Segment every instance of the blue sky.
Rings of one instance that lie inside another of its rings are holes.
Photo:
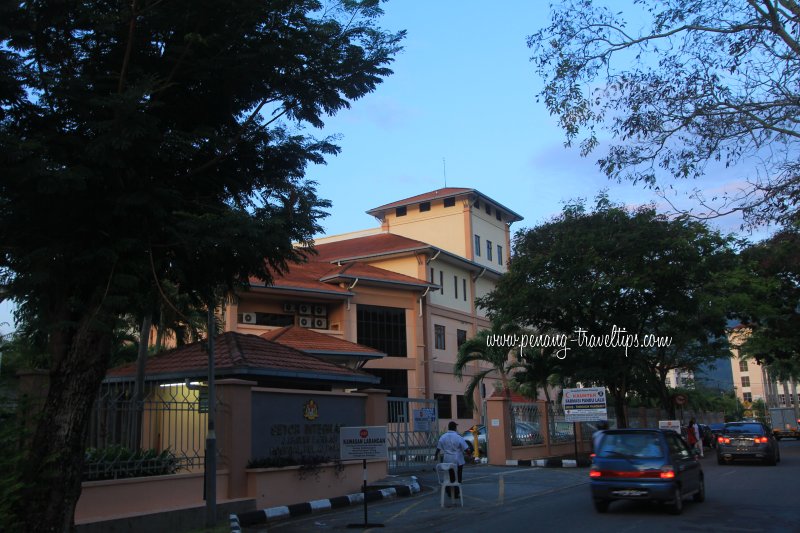
[[[461,187],[475,188],[520,214],[525,220],[512,226],[512,231],[537,225],[559,212],[564,201],[579,197],[592,199],[601,189],[608,188],[612,200],[634,205],[661,201],[652,191],[630,183],[614,184],[599,173],[594,162],[600,154],[581,159],[576,149],[563,148],[564,135],[542,104],[535,101],[542,84],[534,72],[525,38],[549,22],[548,3],[514,0],[494,4],[472,0],[436,0],[432,1],[392,0],[384,4],[384,28],[408,31],[403,50],[391,67],[396,72],[369,95],[355,102],[352,107],[327,120],[324,131],[306,131],[318,136],[340,134],[341,155],[330,158],[327,165],[308,168],[308,177],[318,182],[318,195],[334,202],[329,216],[323,223],[327,235],[375,227],[378,221],[365,213],[369,208],[446,186]],[[676,183],[682,192],[697,186],[713,191],[724,189],[743,179],[749,168],[727,170],[701,182]],[[0,303],[0,332],[9,332],[13,323],[8,302]],[[738,218],[713,222],[724,231],[738,231]],[[675,201],[690,205],[679,195]]]

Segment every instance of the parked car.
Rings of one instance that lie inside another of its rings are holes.
[[[774,465],[780,461],[780,452],[777,440],[767,426],[760,422],[734,422],[725,424],[717,440],[717,458],[719,465],[727,462],[740,459],[757,460],[769,465]]]
[[[538,424],[521,421],[515,422],[515,438],[511,440],[513,445],[540,444],[544,441],[538,429]],[[486,426],[482,425],[478,425],[478,444],[481,455],[485,456],[487,448],[488,434]],[[462,432],[462,436],[468,444],[468,453],[473,453],[474,447],[474,433],[470,430]]]
[[[718,438],[721,432],[725,425],[725,423],[713,423],[708,425],[711,431],[713,439],[712,447],[716,447]]]
[[[590,470],[590,485],[593,502],[597,512],[604,513],[608,510],[610,503],[616,500],[643,500],[669,503],[672,514],[680,514],[683,509],[683,499],[691,495],[697,503],[705,500],[704,473],[696,455],[683,438],[673,431],[653,429],[617,429],[606,431],[601,439]]]

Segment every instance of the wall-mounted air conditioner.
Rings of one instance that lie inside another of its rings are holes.
[[[327,315],[327,309],[325,305],[324,305],[317,304],[313,306],[313,313],[315,316],[319,316],[324,317]]]
[[[314,318],[313,322],[314,324],[313,328],[320,329],[327,329],[327,319],[321,318]]]
[[[283,307],[284,312],[290,313],[294,313],[296,311],[296,307],[295,304],[291,303],[285,303],[284,302]]]
[[[311,315],[312,313],[312,306],[309,304],[298,304],[297,307],[298,313],[301,315]]]
[[[255,324],[257,323],[256,314],[254,313],[243,313],[242,316],[242,322],[246,324]]]
[[[313,319],[310,317],[299,317],[299,319],[298,323],[300,327],[310,328],[313,327]]]

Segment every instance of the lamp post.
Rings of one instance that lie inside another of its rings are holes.
[[[215,327],[213,302],[209,300],[208,309],[208,352],[209,356],[208,363],[208,401],[206,449],[205,466],[206,506],[206,527],[214,527],[216,523],[216,445],[215,422],[216,403],[215,388],[214,349],[214,337]]]

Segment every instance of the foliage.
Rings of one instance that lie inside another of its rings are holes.
[[[374,90],[386,75],[404,34],[384,31],[376,24],[382,14],[378,0],[194,2],[133,2],[7,3],[0,8],[0,104],[0,281],[5,295],[17,301],[21,318],[44,337],[51,361],[51,383],[43,419],[34,436],[30,459],[20,466],[24,476],[35,481],[16,511],[37,532],[67,528],[80,491],[86,418],[108,364],[116,330],[125,314],[143,315],[155,307],[154,294],[165,301],[165,282],[171,283],[193,306],[208,306],[220,291],[247,287],[251,279],[269,283],[273,275],[306,256],[293,243],[309,244],[330,204],[316,195],[315,184],[305,178],[306,168],[340,151],[331,138],[317,139],[305,133],[306,126],[322,127],[325,118],[349,107],[352,101]]]
[[[180,468],[177,457],[169,450],[159,451],[155,449],[134,450],[118,445],[114,445],[101,449],[89,448],[86,450],[83,481],[91,481],[175,474]]]
[[[746,338],[742,348],[743,357],[752,358],[769,367],[771,375],[779,380],[800,379],[800,310],[798,306],[800,299],[800,234],[797,229],[785,229],[767,240],[752,246],[742,253],[767,288],[767,293],[762,300],[764,304],[754,311],[747,325],[751,332]]]
[[[16,466],[25,456],[25,442],[30,436],[29,428],[25,421],[30,413],[28,406],[24,403],[9,402],[0,398],[0,447],[3,451],[0,455],[0,531],[20,531],[25,529],[25,522],[16,517],[12,511],[19,502],[21,497],[22,491],[27,485],[25,479],[20,476]]]
[[[796,204],[800,188],[800,162],[796,156],[800,139],[798,91],[800,84],[800,46],[796,30],[800,17],[797,3],[778,0],[718,0],[703,2],[676,0],[638,0],[626,11],[598,5],[591,0],[562,0],[552,9],[550,24],[528,38],[536,71],[545,81],[540,96],[565,132],[567,145],[578,142],[584,156],[603,144],[598,129],[608,129],[614,140],[597,164],[610,179],[628,179],[663,188],[663,178],[700,178],[707,173],[710,162],[721,161],[727,168],[745,164],[750,168],[746,183],[719,198],[706,198],[699,192],[694,193],[702,216],[714,216],[740,209],[750,224],[774,221],[786,222],[796,218]]]
[[[517,366],[517,361],[509,356],[512,348],[496,345],[486,340],[492,336],[500,334],[500,329],[496,327],[491,330],[482,330],[462,344],[458,349],[457,360],[454,366],[454,373],[457,379],[462,380],[472,363],[489,363],[469,373],[469,379],[464,395],[467,406],[474,409],[474,400],[475,392],[484,379],[498,377],[502,385],[502,390],[505,395],[510,395],[510,378]]]
[[[704,224],[683,219],[669,220],[649,206],[630,211],[612,203],[601,194],[592,212],[588,212],[582,200],[566,206],[559,217],[531,229],[518,232],[514,240],[514,257],[495,291],[478,301],[497,323],[511,324],[568,338],[566,355],[560,365],[563,375],[585,384],[595,383],[607,386],[615,402],[618,424],[624,425],[623,407],[628,391],[648,389],[647,381],[658,383],[663,392],[667,370],[678,367],[692,369],[723,351],[728,300],[730,272],[737,265],[732,240],[711,230]],[[591,345],[585,336],[594,336],[598,341]],[[665,342],[644,344],[657,337]]]

